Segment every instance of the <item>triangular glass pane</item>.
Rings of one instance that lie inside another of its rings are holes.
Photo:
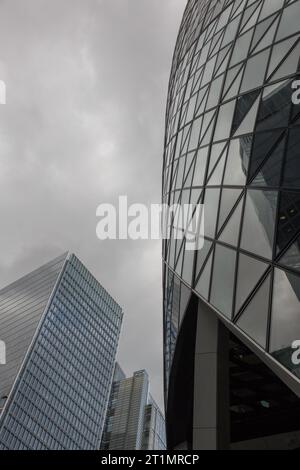
[[[281,194],[280,199],[279,216],[277,238],[277,252],[280,252],[286,249],[286,248],[293,239],[300,231],[300,192],[287,192],[283,191]]]
[[[205,192],[205,197],[204,201],[205,207],[205,235],[211,238],[215,238],[216,226],[217,222],[217,218],[219,203],[220,193],[220,189],[208,188]]]
[[[220,186],[222,183],[224,172],[224,168],[226,160],[226,153],[224,153],[215,167],[212,173],[207,182],[207,186]]]
[[[258,114],[256,129],[256,131],[288,127],[288,124],[292,102],[291,97],[291,80],[286,80],[265,88]]]
[[[229,148],[227,161],[225,174],[224,179],[224,185],[237,186],[241,186],[245,185],[246,181],[247,172],[249,164],[249,158],[251,153],[252,143],[252,136],[248,136],[241,139],[236,139],[232,140]]]
[[[270,28],[266,34],[262,39],[254,50],[253,53],[256,53],[267,47],[269,47],[273,42],[274,36],[277,29],[278,21],[278,19]]]
[[[184,246],[184,242],[181,243],[181,240],[177,240],[177,255],[180,249],[179,257],[178,257],[175,270],[179,277],[180,276],[181,278],[182,266],[183,262]]]
[[[221,50],[218,55],[218,57],[216,63],[215,72],[215,76],[218,74],[220,74],[225,70],[227,63],[229,59],[229,51],[231,50],[231,46],[227,46]]]
[[[240,254],[239,259],[238,268],[237,283],[236,296],[235,311],[238,312],[246,300],[259,282],[263,275],[266,271],[268,269],[269,265],[261,262],[244,254]]]
[[[300,272],[300,237],[297,238],[297,239],[285,253],[280,259],[280,264],[285,265],[283,266],[289,267]]]
[[[283,134],[281,130],[275,130],[270,132],[258,133],[255,135],[249,170],[249,179],[252,179],[258,170],[261,165],[267,157],[267,156],[271,154],[278,142],[281,138]]]
[[[239,14],[241,13],[241,12],[244,8],[246,1],[247,0],[241,0],[239,4],[238,5],[236,1],[233,7],[232,17],[231,19],[235,17]]]
[[[262,347],[265,348],[266,344],[268,322],[270,287],[270,275],[264,282],[247,307],[237,322],[237,326]]]
[[[236,263],[236,251],[218,244],[215,249],[214,265],[213,272],[211,295],[210,303],[230,319],[232,315],[233,297]]]
[[[254,129],[256,121],[257,114],[258,108],[260,102],[260,98],[257,98],[255,102],[248,113],[243,121],[237,131],[236,131],[234,136],[238,136],[243,134],[247,134],[251,133]]]
[[[272,259],[275,223],[277,208],[278,191],[249,190],[247,194],[241,244],[241,248],[252,253],[254,253],[268,259]]]
[[[223,189],[222,192],[221,198],[221,202],[218,227],[221,228],[236,204],[238,199],[240,196],[242,192],[242,190],[238,189]]]
[[[226,93],[226,95],[224,95],[224,99],[229,99],[234,97],[238,95],[243,75],[244,69],[244,67],[242,67],[240,71],[234,80]]]
[[[211,274],[212,266],[212,254],[211,254],[203,271],[199,279],[195,288],[195,289],[204,299],[208,300]]]
[[[270,80],[278,80],[289,75],[291,75],[297,72],[299,68],[300,47],[299,43],[288,56],[271,78]]]
[[[212,133],[214,128],[215,119],[217,114],[217,110],[214,110],[214,111],[206,113],[203,122],[203,128],[201,134],[200,145],[204,146],[209,144],[211,140]],[[205,128],[206,123],[210,124]]]
[[[299,288],[300,284],[300,277],[276,268],[274,278],[273,299],[271,323],[270,352],[275,356],[278,361],[282,363],[287,367],[292,369],[296,367],[291,360],[293,351],[292,347],[293,341],[300,339],[300,304],[299,300],[300,296]]]
[[[241,91],[242,93],[262,86],[264,82],[266,69],[270,52],[270,48],[266,50],[261,52],[250,58],[247,63],[245,72],[241,87]]]
[[[218,104],[223,81],[224,78],[222,74],[212,82],[211,85],[208,99],[206,107],[207,111],[208,110],[215,107]]]
[[[263,166],[252,183],[253,186],[257,186],[274,187],[279,186],[281,178],[282,166],[285,148],[286,139],[284,137],[271,154],[268,159]]]
[[[260,93],[259,91],[254,91],[256,92],[248,93],[249,94],[243,96],[237,100],[237,103],[235,113],[233,120],[233,132],[235,132],[239,127],[242,123],[248,113],[253,106]]]
[[[202,249],[197,252],[196,271],[196,275],[195,279],[197,280],[198,277],[204,266],[204,264],[206,260],[212,245],[212,242],[206,239],[204,239],[204,243]]]
[[[286,0],[274,0],[276,1],[270,0],[272,1],[265,1],[263,5],[263,7],[260,14],[260,18],[259,19],[261,20],[269,16],[273,13],[281,9],[285,1]]]
[[[253,29],[252,31],[249,31],[238,38],[235,44],[233,52],[230,63],[230,67],[242,61],[247,57],[252,37],[253,33]]]
[[[223,97],[225,97],[230,88],[233,86],[236,80],[240,75],[242,70],[244,70],[244,65],[239,65],[234,67],[227,72],[225,84],[224,86]]]
[[[203,186],[207,163],[208,157],[208,148],[202,148],[198,150],[196,160],[195,170],[194,175],[193,186],[195,187],[199,186]]]
[[[208,95],[209,86],[207,84],[207,86],[200,90],[198,94],[197,102],[196,107],[196,111],[195,115],[197,116],[201,114],[204,110],[205,108]]]
[[[224,143],[216,144],[212,145],[212,147],[210,157],[209,170],[208,172],[209,176],[210,176],[217,163],[221,156],[225,148],[226,144],[226,142]]]
[[[242,31],[244,27],[248,29],[249,29],[248,26],[249,24],[251,28],[253,22],[252,19],[252,14],[254,17],[254,23],[255,23],[259,12],[258,11],[258,7],[260,7],[260,2],[256,2],[246,10],[241,24],[240,31]],[[256,12],[256,15],[253,14]]]
[[[193,280],[194,266],[195,252],[196,251],[187,249],[187,241],[186,241],[184,249],[184,256],[182,274],[182,279],[190,286],[192,286]]]
[[[184,187],[191,187],[193,178],[195,164],[196,158],[194,154],[193,157],[191,164],[189,158],[189,162],[186,163],[186,167],[184,181]]]
[[[236,247],[238,244],[239,237],[241,224],[242,209],[243,205],[243,201],[242,199],[239,203],[232,216],[229,220],[222,233],[218,240]]]
[[[296,42],[295,38],[293,38],[282,42],[277,45],[274,46],[272,54],[268,71],[268,78],[273,73],[280,63],[288,53]]]
[[[264,21],[258,24],[255,30],[251,50],[255,49],[255,48],[263,38],[274,20],[275,20],[275,15],[272,16],[268,18]]]

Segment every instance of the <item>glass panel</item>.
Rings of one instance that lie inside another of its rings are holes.
[[[284,271],[276,269],[275,272],[273,296],[273,301],[271,327],[271,335],[270,350],[276,359],[299,376],[299,365],[298,370],[291,362],[293,352],[292,345],[293,342],[300,339],[300,278]]]
[[[277,146],[264,165],[252,183],[255,186],[278,187],[281,179],[282,165],[285,149],[286,139],[285,136]]]
[[[214,139],[215,141],[227,139],[229,137],[231,129],[232,122],[235,106],[235,100],[232,101],[222,106],[221,105],[219,112]]]
[[[192,285],[193,275],[194,260],[195,256],[195,251],[193,250],[189,250],[185,249],[184,255],[183,268],[182,277],[185,282],[190,285]]]
[[[220,189],[207,189],[205,193],[205,198],[204,202],[205,210],[205,218],[204,222],[205,226],[205,236],[212,238],[215,238],[216,226],[217,220],[217,216],[219,204],[220,193]]]
[[[196,162],[194,175],[193,186],[203,186],[204,178],[206,170],[207,161],[208,153],[208,148],[199,149],[196,159]]]
[[[212,254],[211,254],[204,269],[196,286],[195,289],[201,296],[207,300],[208,300],[211,274],[212,262]]]
[[[258,46],[260,42],[264,42],[263,38],[267,36],[267,30],[269,33],[269,30],[274,28],[270,28],[271,24],[273,23],[275,19],[275,15],[269,17],[264,21],[258,24],[255,29],[255,33],[253,38],[252,47],[251,45],[252,50]]]
[[[211,297],[210,301],[217,309],[231,319],[232,309],[233,295],[236,260],[236,252],[232,250],[219,245],[217,245],[215,251],[215,257],[213,275]]]
[[[246,181],[247,170],[249,165],[249,157],[251,153],[252,141],[252,136],[244,136],[240,138],[232,140],[229,149],[224,180],[224,185],[239,186],[245,185]]]
[[[275,12],[282,8],[284,1],[285,0],[266,0],[262,9],[259,20],[260,19],[261,21],[264,17],[265,18]]]
[[[241,223],[241,218],[243,203],[243,199],[239,204],[237,208],[225,227],[219,239],[221,241],[237,247],[239,238]]]
[[[180,325],[182,321],[191,296],[191,291],[183,284],[181,284],[181,288],[180,307]]]
[[[278,224],[277,241],[277,247],[278,251],[284,250],[289,243],[300,230],[300,193],[287,192],[283,192],[280,197],[279,220]]]
[[[277,35],[277,41],[298,32],[299,30],[300,5],[299,0],[290,6],[284,9],[281,21],[279,27]]]
[[[207,186],[220,186],[222,183],[224,172],[224,168],[226,160],[226,153],[224,153],[218,163],[214,169],[207,182]]]
[[[210,91],[207,104],[207,109],[209,109],[216,106],[218,103],[222,85],[224,77],[221,75],[211,83]]]
[[[300,45],[298,44],[289,54],[272,77],[271,80],[274,81],[290,75],[295,74],[298,70],[300,50]]]
[[[266,346],[267,329],[268,321],[269,299],[270,291],[270,275],[264,282],[262,286],[259,290],[246,308],[242,315],[237,322],[237,325],[249,336],[262,347],[265,348]]]
[[[217,162],[224,151],[226,144],[227,143],[219,143],[221,144],[216,144],[212,145],[211,150],[209,166],[209,170],[208,174],[211,175],[212,171],[214,168]]]
[[[239,127],[246,116],[249,112],[259,95],[259,91],[255,91],[243,96],[238,99],[234,117],[233,122],[233,132],[235,132]],[[253,129],[249,129],[248,133],[252,132]]]
[[[200,249],[197,253],[196,275],[196,280],[198,276],[208,255],[210,249],[213,243],[206,239],[204,239],[204,244],[201,250]]]
[[[250,31],[249,31],[245,34],[239,37],[236,42],[230,64],[230,66],[234,65],[239,62],[243,61],[247,56],[250,45],[251,40],[252,38],[253,30],[252,30]]]
[[[300,188],[300,134],[299,129],[295,128],[290,130],[288,145],[287,156],[285,167],[284,182],[284,186],[296,188]]]
[[[257,171],[260,166],[276,147],[283,134],[281,130],[276,130],[271,132],[259,133],[255,136],[251,158],[249,173],[249,179],[253,177]]]
[[[268,77],[272,74],[292,48],[292,47],[295,43],[296,38],[292,38],[278,44],[273,47],[270,63],[268,73]]]
[[[256,130],[265,130],[283,127],[284,128],[288,126],[288,123],[292,101],[291,96],[291,81],[285,81],[266,88],[264,92],[262,102],[259,110]]]
[[[239,260],[238,275],[237,280],[236,303],[235,311],[238,312],[243,304],[259,282],[259,281],[268,268],[268,265],[248,256],[241,254],[240,253]]]
[[[273,243],[275,222],[277,206],[277,192],[271,191],[249,190],[247,196],[244,219],[241,247],[245,250],[255,253],[263,257],[270,259],[272,258]]]
[[[234,137],[237,136],[244,134],[248,134],[253,132],[255,127],[258,109],[260,101],[260,97],[258,97],[247,114],[246,115],[240,126],[235,133]]]
[[[260,53],[248,60],[243,81],[242,83],[241,92],[245,92],[260,86],[263,84],[267,65],[268,63],[269,50]]]
[[[290,267],[298,271],[300,271],[300,236],[292,245],[282,257],[280,260],[280,264]]]
[[[233,209],[238,199],[241,194],[241,190],[237,189],[224,189],[222,190],[221,201],[219,219],[219,223],[218,225],[219,229],[222,227],[225,221],[226,220]]]
[[[238,17],[236,18],[228,24],[223,40],[222,45],[223,47],[233,40],[235,37],[239,24],[240,18]]]

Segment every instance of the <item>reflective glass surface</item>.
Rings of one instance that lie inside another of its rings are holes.
[[[189,0],[183,18],[173,58],[167,106],[163,179],[163,202],[173,201],[175,189],[172,179],[177,157],[186,155],[190,150],[198,152],[191,189],[203,186],[203,202],[205,206],[205,235],[207,239],[203,254],[198,252],[196,262],[190,254],[187,266],[195,266],[195,277],[184,274],[186,286],[212,305],[217,315],[232,320],[233,326],[268,352],[271,341],[268,328],[271,307],[268,300],[264,302],[262,293],[273,289],[273,270],[289,268],[297,275],[300,267],[299,245],[300,233],[300,199],[298,154],[300,129],[300,105],[292,103],[294,81],[299,79],[300,35],[300,0]],[[180,277],[181,273],[164,252],[165,269]],[[182,139],[192,128],[192,139],[184,146]]]
[[[109,395],[122,317],[121,309],[78,259],[73,254],[66,258],[55,288],[49,294],[47,306],[35,331],[35,336],[28,350],[0,420],[0,449],[52,449],[99,449],[100,441]],[[34,277],[31,282],[36,283]],[[47,266],[45,271],[49,273]]]

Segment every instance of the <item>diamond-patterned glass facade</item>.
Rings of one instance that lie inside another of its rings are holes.
[[[0,370],[0,380],[6,386],[0,390],[7,396],[1,396],[3,409],[0,419],[0,450],[62,450],[99,449],[111,384],[122,319],[122,310],[112,298],[78,259],[75,255],[66,254],[12,284],[0,292],[0,325],[3,329],[8,344],[7,367]]]
[[[300,368],[292,364],[292,342],[300,339],[300,160],[298,163],[300,148],[300,105],[293,104],[294,82],[300,79],[300,0],[189,0],[183,18],[174,55],[168,95],[163,173],[163,202],[170,205],[178,203],[200,203],[205,205],[205,247],[192,255],[185,250],[185,241],[173,238],[163,243],[164,274],[165,386],[167,391],[170,371],[180,325],[192,291],[210,304],[220,318],[227,322],[290,372],[300,378]]]

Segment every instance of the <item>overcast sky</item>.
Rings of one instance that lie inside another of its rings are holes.
[[[160,203],[165,104],[172,53],[186,0],[0,0],[0,78],[7,83],[7,104],[0,106],[0,248],[0,287],[5,285],[67,250],[75,253],[124,309],[125,314],[119,350],[119,360],[127,374],[144,367],[149,371],[153,395],[162,404],[162,308],[160,242],[100,241],[96,238],[96,208],[100,203],[117,201],[119,195],[128,195],[129,203]]]

